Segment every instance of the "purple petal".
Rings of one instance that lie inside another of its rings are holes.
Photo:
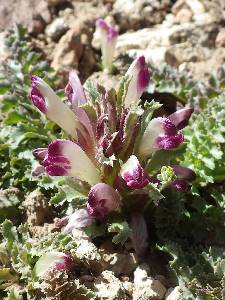
[[[71,267],[73,263],[73,259],[71,255],[64,254],[64,255],[61,260],[55,262],[53,266],[54,269],[59,270],[69,270]]]
[[[189,168],[178,165],[173,165],[172,167],[176,176],[180,179],[182,179],[186,180],[190,182],[195,180],[196,179],[196,175],[194,171]]]
[[[41,162],[44,160],[47,154],[48,150],[47,148],[38,148],[34,150],[33,149],[33,154],[38,161]]]
[[[121,171],[121,175],[124,180],[129,187],[133,189],[140,189],[146,186],[149,182],[148,177],[144,170],[141,166],[136,156],[132,155],[128,160],[122,167]]]
[[[50,176],[71,176],[75,177],[80,180],[88,182],[91,185],[93,185],[100,181],[99,171],[97,170],[95,166],[90,159],[86,154],[81,148],[81,147],[69,140],[58,139],[50,143],[48,147],[48,152],[43,162],[45,169]]]
[[[157,144],[160,149],[164,149],[167,150],[177,148],[184,140],[183,134],[180,133],[175,135],[158,137],[156,141]]]
[[[88,203],[87,207],[89,214],[98,219],[102,219],[103,218],[109,213],[113,211],[118,211],[120,210],[121,200],[120,202],[120,197],[116,190],[110,186],[104,183],[99,183],[94,186],[91,189],[88,196]]]
[[[45,100],[41,93],[40,92],[37,87],[37,83],[38,77],[34,76],[31,76],[31,79],[32,83],[30,96],[33,103],[41,112],[46,113],[46,105]]]
[[[132,215],[131,222],[131,226],[132,232],[131,237],[134,248],[137,255],[141,256],[145,254],[148,245],[147,241],[148,237],[148,232],[146,222],[142,214],[138,213],[136,213]]]
[[[71,215],[69,216],[68,223],[65,228],[64,230],[67,234],[68,233],[72,232],[73,229],[79,229],[85,227],[86,227],[92,224],[94,220],[93,216],[89,214],[87,209],[80,209],[76,211]]]
[[[104,21],[104,20],[100,18],[96,20],[96,26],[100,28],[104,31],[107,36],[107,39],[110,41],[118,37],[118,30],[109,24]]]
[[[77,74],[75,71],[71,71],[69,74],[69,82],[67,86],[65,91],[74,109],[75,108],[76,108],[83,104],[85,104],[87,101],[86,97],[84,93],[83,87]]]
[[[178,130],[182,129],[187,126],[189,120],[194,110],[194,109],[189,107],[177,111],[169,116],[168,117],[169,120],[175,125]]]
[[[158,117],[151,120],[148,125],[140,142],[139,151],[140,155],[144,157],[148,157],[150,155],[154,152],[160,149],[166,149],[166,150],[175,148],[179,146],[184,140],[183,134],[177,131],[176,126],[167,118]]]
[[[173,188],[174,188],[178,191],[180,192],[184,192],[184,193],[189,191],[191,187],[189,183],[185,180],[181,179],[176,179],[171,183],[173,184],[171,184]]]
[[[137,104],[139,101],[142,94],[149,83],[149,77],[150,77],[147,65],[145,62],[145,58],[144,56],[140,56],[135,59],[127,71],[125,76],[129,76],[130,80],[126,96],[124,102],[126,108],[128,108],[133,104]]]

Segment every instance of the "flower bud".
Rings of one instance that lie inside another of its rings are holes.
[[[139,56],[141,57],[136,58],[131,65],[128,70],[125,76],[129,76],[130,81],[128,87],[127,93],[124,102],[125,107],[128,108],[133,104],[133,105],[138,103],[142,94],[148,85],[149,83],[149,77],[150,77],[147,65],[145,62],[145,57],[143,56]]]
[[[120,204],[121,206],[120,196],[116,190],[110,186],[104,183],[99,183],[94,186],[91,189],[88,196],[88,206],[87,204],[88,213],[94,217],[98,219],[102,219],[103,218],[108,214],[113,211],[120,211]]]
[[[89,214],[87,209],[79,209],[69,216],[67,225],[65,227],[64,231],[67,233],[69,233],[73,231],[73,229],[79,229],[91,225],[94,220],[93,216],[92,216]]]
[[[34,273],[35,271],[36,276],[40,277],[44,275],[47,271],[52,268],[56,270],[69,270],[73,263],[73,259],[71,256],[64,253],[62,252],[52,251],[50,252],[44,253],[39,259],[36,264],[34,268]]]
[[[117,40],[118,36],[118,31],[112,26],[108,24],[102,19],[97,19],[96,22],[97,32],[100,39],[102,55],[102,61],[103,69],[105,69],[109,72],[111,72],[113,64],[113,58]]]
[[[136,156],[132,155],[122,167],[121,170],[121,176],[129,187],[133,189],[140,189],[146,186],[148,183],[149,182],[148,177],[144,170],[140,164]]]

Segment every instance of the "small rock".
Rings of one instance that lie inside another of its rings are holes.
[[[83,46],[81,42],[80,33],[80,32],[79,28],[73,28],[69,30],[68,30],[66,34],[62,36],[58,43],[57,43],[52,55],[53,57],[52,63],[52,67],[57,71],[61,70],[65,70],[67,71],[72,68],[78,69],[79,61],[83,52]]]
[[[133,300],[160,300],[164,299],[164,296],[166,292],[166,288],[160,283],[161,282],[150,277],[149,276],[146,280],[141,283],[135,284],[134,287],[133,296]]]
[[[186,0],[187,5],[189,6],[192,11],[194,15],[203,14],[205,12],[205,8],[202,1],[196,0]]]
[[[225,28],[221,28],[216,38],[216,42],[214,43],[216,43],[216,47],[225,47]]]
[[[35,36],[44,32],[46,25],[45,21],[44,20],[40,14],[37,14],[33,16],[33,19],[29,27],[29,33],[33,34]]]
[[[113,272],[109,271],[104,271],[100,276],[96,278],[94,282],[94,286],[96,290],[97,296],[101,299],[113,300],[126,299],[126,296],[125,291],[123,285],[119,279],[114,276]]]
[[[146,264],[141,264],[141,265],[137,267],[134,273],[134,283],[137,284],[142,283],[142,282],[147,280],[148,276],[148,274],[150,271],[150,269],[148,265]]]
[[[112,254],[104,254],[103,257],[104,260],[107,264],[107,269],[108,269],[114,272],[115,276],[118,276],[122,274],[130,276],[131,272],[137,267],[137,261],[135,255],[132,253],[128,254],[124,254],[114,253]]]
[[[159,300],[163,299],[167,289],[165,287],[159,280],[155,280],[154,278],[150,277],[148,277],[149,269],[148,265],[144,264],[142,264],[135,270],[134,275],[134,285],[133,296],[133,300]]]
[[[176,286],[178,287],[168,289],[168,290],[165,296],[165,300],[182,300],[182,294],[181,294],[179,286]]]
[[[186,22],[190,22],[192,18],[193,13],[192,13],[190,9],[186,8],[182,8],[176,15],[175,20],[176,22],[181,23]]]
[[[45,223],[46,222],[51,220],[53,216],[53,212],[50,206],[49,205],[48,200],[40,191],[36,190],[34,191],[28,195],[23,203],[23,207],[25,211],[27,219],[27,223],[31,225],[41,225]]]
[[[45,32],[48,37],[54,41],[57,41],[68,29],[68,27],[66,23],[64,18],[56,18],[55,20],[46,27]]]

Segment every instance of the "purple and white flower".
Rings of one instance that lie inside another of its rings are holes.
[[[177,147],[182,143],[184,139],[183,134],[178,131],[175,125],[171,122],[169,118],[165,118],[159,117],[151,120],[148,125],[146,129],[140,142],[139,148],[139,152],[140,156],[144,158],[149,156],[156,151],[162,149],[169,150]]]
[[[113,59],[116,46],[116,44],[118,37],[118,31],[112,26],[106,23],[103,19],[100,18],[96,20],[97,34],[100,40],[101,45],[102,59],[102,63],[103,67],[106,71],[111,72],[113,64]]]
[[[84,227],[86,227],[92,224],[94,220],[94,216],[90,215],[87,209],[80,209],[76,211],[68,217],[68,222],[64,229],[64,232],[69,233],[73,231],[75,229],[80,229]]]
[[[136,58],[130,66],[125,76],[128,76],[130,80],[128,87],[127,94],[126,94],[124,102],[125,108],[129,108],[131,105],[135,105],[139,103],[140,99],[141,96],[144,91],[148,85],[150,76],[147,65],[145,62],[145,56],[141,56]]]
[[[146,186],[149,182],[148,176],[140,164],[136,156],[134,155],[132,155],[122,167],[121,170],[121,176],[129,187],[133,189],[140,189]]]
[[[48,151],[46,157],[42,163],[45,168],[46,172],[51,176],[71,176],[83,181],[87,182],[91,185],[93,185],[100,181],[100,177],[99,172],[93,163],[83,150],[78,145],[73,142],[68,140],[59,139],[50,143],[48,147]]]
[[[89,193],[88,198],[87,210],[90,215],[98,219],[101,219],[111,212],[116,211],[120,211],[121,203],[120,196],[116,190],[112,187],[107,184],[103,183],[98,183],[92,187]]]
[[[62,252],[53,251],[45,253],[39,258],[34,268],[34,272],[36,276],[40,277],[42,276],[48,271],[53,268],[53,269],[58,270],[68,270],[72,267],[73,263],[73,259],[72,256],[64,253]]]
[[[64,104],[56,94],[46,82],[40,78],[36,76],[31,76],[32,83],[31,94],[31,98],[34,105],[51,120],[57,124],[66,132],[74,138],[72,139],[77,139],[77,130],[79,127],[79,123],[74,113],[68,106]]]

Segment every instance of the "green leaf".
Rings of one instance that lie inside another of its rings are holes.
[[[114,222],[108,226],[108,231],[111,233],[116,233],[118,234],[114,235],[113,240],[112,238],[113,243],[117,244],[122,243],[120,244],[124,244],[129,237],[131,233],[131,230],[127,222],[125,221],[122,221],[118,222]]]

